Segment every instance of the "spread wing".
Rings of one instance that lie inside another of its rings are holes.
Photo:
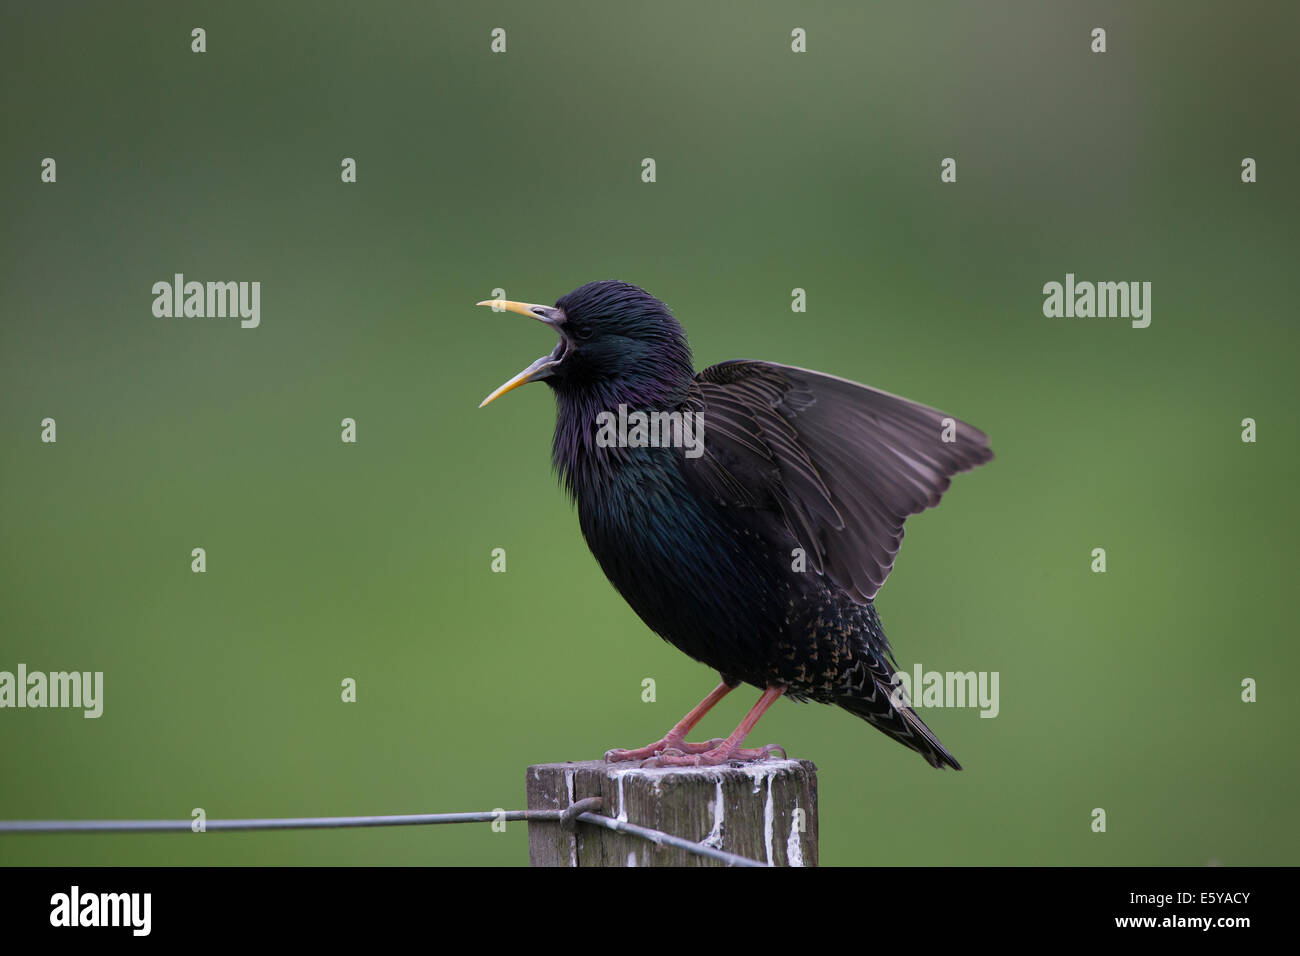
[[[872,600],[888,576],[901,543],[905,517],[937,505],[952,476],[993,458],[986,434],[935,409],[856,383],[804,369],[759,361],[737,360],[713,365],[697,375],[685,405],[703,415],[704,453],[696,459],[684,459],[688,476],[702,490],[731,506],[770,511],[805,549],[809,565],[863,603]]]

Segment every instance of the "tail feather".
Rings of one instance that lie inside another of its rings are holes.
[[[872,726],[890,736],[904,746],[920,754],[933,767],[950,767],[954,770],[961,770],[962,766],[926,725],[909,706],[903,705],[894,706],[887,690],[876,685],[878,693],[871,697],[841,697],[835,702],[851,714],[856,714]]]
[[[841,695],[833,701],[839,706],[859,716],[898,742],[922,755],[932,767],[941,768],[947,766],[961,771],[960,764],[901,696],[896,696],[895,675],[898,669],[891,647],[874,604],[859,607],[858,634],[862,642],[841,686]]]
[[[869,682],[871,693],[853,697],[837,698],[835,704],[860,717],[893,739],[923,756],[931,766],[938,768],[947,766],[959,771],[963,768],[915,712],[907,704],[895,703],[891,698],[892,689],[874,680]]]

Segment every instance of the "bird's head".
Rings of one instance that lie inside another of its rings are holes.
[[[612,407],[622,402],[634,407],[674,404],[682,399],[694,374],[692,359],[683,329],[664,303],[638,287],[621,281],[605,280],[589,283],[563,296],[552,306],[491,299],[476,304],[529,316],[550,326],[559,334],[559,342],[550,354],[543,356],[492,392],[479,407],[526,383],[545,380],[560,397],[588,399]]]

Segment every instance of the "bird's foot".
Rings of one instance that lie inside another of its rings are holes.
[[[668,751],[652,756],[641,764],[642,767],[715,766],[731,762],[746,762],[766,760],[774,753],[779,753],[783,759],[787,756],[785,749],[778,745],[768,745],[759,748],[747,749],[721,741],[718,746],[693,756],[684,753]]]
[[[759,718],[785,691],[784,685],[770,685],[737,728],[726,738],[718,738],[700,743],[688,743],[684,739],[707,710],[730,690],[731,686],[725,681],[660,740],[644,747],[633,750],[614,749],[606,752],[605,760],[610,762],[643,761],[642,767],[687,766],[715,766],[733,761],[750,761],[767,760],[775,751],[786,757],[785,748],[775,745],[745,750],[742,745]]]
[[[640,748],[629,750],[617,748],[605,752],[604,759],[609,762],[640,761],[666,754],[678,755],[689,754],[705,754],[717,748],[725,742],[725,738],[715,738],[704,742],[692,743],[669,734],[657,741]]]

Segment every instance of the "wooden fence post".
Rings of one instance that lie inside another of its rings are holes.
[[[817,866],[818,859],[817,786],[815,765],[808,761],[775,759],[747,764],[731,764],[718,767],[646,769],[627,764],[598,761],[545,764],[529,767],[525,778],[528,810],[564,810],[577,800],[601,797],[601,809],[595,812],[775,866]],[[569,828],[556,821],[529,821],[530,863],[534,866],[720,866],[724,862],[585,822]]]

